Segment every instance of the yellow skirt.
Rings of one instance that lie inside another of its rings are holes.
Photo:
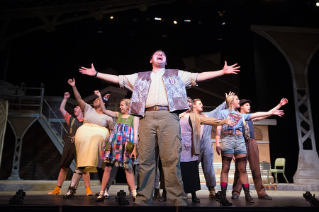
[[[109,136],[109,131],[107,128],[103,127],[93,124],[86,123],[79,127],[75,136],[75,143],[77,160],[77,167],[85,167],[84,172],[97,172],[96,167],[100,168],[104,168],[105,164],[103,163],[103,159],[101,159],[100,155],[104,145],[105,141]]]

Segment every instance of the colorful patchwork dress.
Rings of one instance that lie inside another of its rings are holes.
[[[132,164],[138,161],[137,157],[134,162],[131,156],[131,151],[127,150],[127,146],[131,146],[138,143],[134,143],[133,120],[134,118],[133,114],[126,118],[122,118],[123,114],[119,112],[117,122],[108,140],[105,145],[105,151],[102,151],[101,158],[107,163],[113,163],[117,166],[121,166],[125,169],[132,169]]]

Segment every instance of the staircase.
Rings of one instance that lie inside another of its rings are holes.
[[[62,154],[64,143],[61,136],[63,131],[67,132],[62,123],[52,109],[48,103],[44,98],[44,86],[42,83],[40,87],[27,87],[23,82],[20,87],[16,86],[8,85],[0,86],[0,98],[3,99],[8,100],[9,103],[8,120],[9,125],[11,126],[15,134],[16,139],[15,144],[15,149],[11,177],[10,175],[9,179],[14,180],[21,180],[19,176],[19,168],[21,155],[22,143],[24,135],[31,125],[37,120],[38,120],[41,125],[50,138],[53,143],[56,147],[58,151]],[[56,130],[52,123],[50,118],[51,114],[55,117],[54,121],[59,123],[60,129],[61,127],[60,133]],[[42,111],[44,102],[49,109],[48,118],[44,116]],[[76,167],[76,164],[74,159],[70,167],[73,171]]]
[[[62,155],[64,145],[64,141],[63,141],[61,136],[54,127],[52,123],[48,121],[48,119],[42,114],[41,114],[38,120],[50,138],[53,143],[56,147],[57,149],[60,153]],[[76,164],[74,160],[73,160],[70,166],[73,172],[76,168]]]
[[[38,120],[41,125],[46,132],[57,149],[60,153],[62,155],[64,144],[64,142],[62,138],[62,133],[63,131],[67,133],[67,130],[65,129],[63,124],[53,110],[49,104],[45,99],[43,99],[43,103],[47,106],[49,110],[48,117],[47,117],[42,114],[40,114],[40,116]],[[58,122],[61,129],[60,130],[60,134],[58,131],[53,125],[52,120],[53,122],[53,119],[51,119],[51,113],[55,119],[54,120],[58,120],[54,123]],[[73,172],[76,168],[76,164],[74,160],[73,160],[70,166]]]

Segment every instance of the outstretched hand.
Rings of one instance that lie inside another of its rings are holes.
[[[222,70],[223,72],[223,74],[237,74],[237,72],[241,71],[239,70],[240,66],[237,66],[237,63],[233,65],[229,66],[228,66],[226,61],[225,60],[225,64]]]
[[[284,111],[282,110],[273,110],[272,113],[272,115],[278,115],[280,118],[283,114],[284,116]]]
[[[68,99],[70,96],[69,92],[65,92],[64,95],[64,99]]]
[[[92,62],[91,67],[92,68],[88,68],[82,67],[79,69],[80,73],[91,76],[95,76],[96,75],[96,71]]]
[[[282,98],[280,102],[280,106],[283,106],[287,104],[288,103],[288,99],[286,98]]]
[[[237,125],[236,124],[236,122],[231,120],[230,118],[227,118],[227,124],[231,126]]]
[[[226,100],[228,97],[228,96],[232,96],[236,94],[235,93],[230,91],[227,95],[227,93],[225,93]]]
[[[96,95],[99,97],[101,97],[101,92],[100,94],[99,90],[95,90],[94,93]]]
[[[73,78],[74,79],[70,79],[67,81],[69,82],[67,83],[73,87],[75,86],[75,79]]]

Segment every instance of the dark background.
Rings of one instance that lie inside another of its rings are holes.
[[[278,1],[246,0],[203,1],[179,0],[171,4],[148,7],[145,12],[136,9],[105,15],[101,21],[90,18],[57,26],[54,32],[49,33],[43,30],[30,33],[7,42],[5,48],[1,50],[0,57],[1,79],[19,86],[23,81],[28,86],[39,86],[44,83],[46,96],[62,96],[65,91],[72,91],[66,81],[74,77],[81,95],[86,96],[91,95],[95,89],[100,89],[108,85],[98,79],[81,75],[77,70],[82,66],[89,67],[92,62],[98,71],[104,72],[107,68],[112,68],[119,74],[129,74],[152,69],[149,63],[150,55],[156,50],[161,49],[166,53],[168,63],[167,68],[174,68],[185,69],[182,58],[221,52],[221,65],[226,59],[229,64],[238,63],[241,67],[241,71],[238,76],[240,84],[239,98],[252,99],[252,111],[265,111],[277,105],[282,97],[289,98],[289,104],[283,108],[286,115],[282,118],[272,117],[277,119],[277,126],[270,126],[270,149],[272,166],[276,158],[283,157],[287,159],[286,176],[291,183],[297,167],[299,149],[298,144],[291,74],[288,64],[282,54],[268,41],[250,30],[251,25],[265,25],[319,28],[319,7],[314,6],[316,1],[309,0],[302,1],[282,0]],[[309,84],[312,113],[316,135],[318,141],[319,114],[314,105],[319,93],[317,84],[319,65],[319,52],[316,53],[309,65]],[[258,93],[256,89],[256,67],[264,66],[264,79],[266,84],[264,101],[257,101]],[[12,34],[35,24],[40,21],[35,18],[27,18],[12,21],[7,31]],[[155,21],[153,17],[161,17],[163,21]],[[72,16],[80,15],[75,12],[67,15]],[[172,24],[174,20],[178,21],[177,25]],[[183,22],[189,18],[190,23]],[[280,175],[279,181],[284,182]],[[115,19],[110,19],[111,14]],[[317,151],[319,145],[317,140]]]

